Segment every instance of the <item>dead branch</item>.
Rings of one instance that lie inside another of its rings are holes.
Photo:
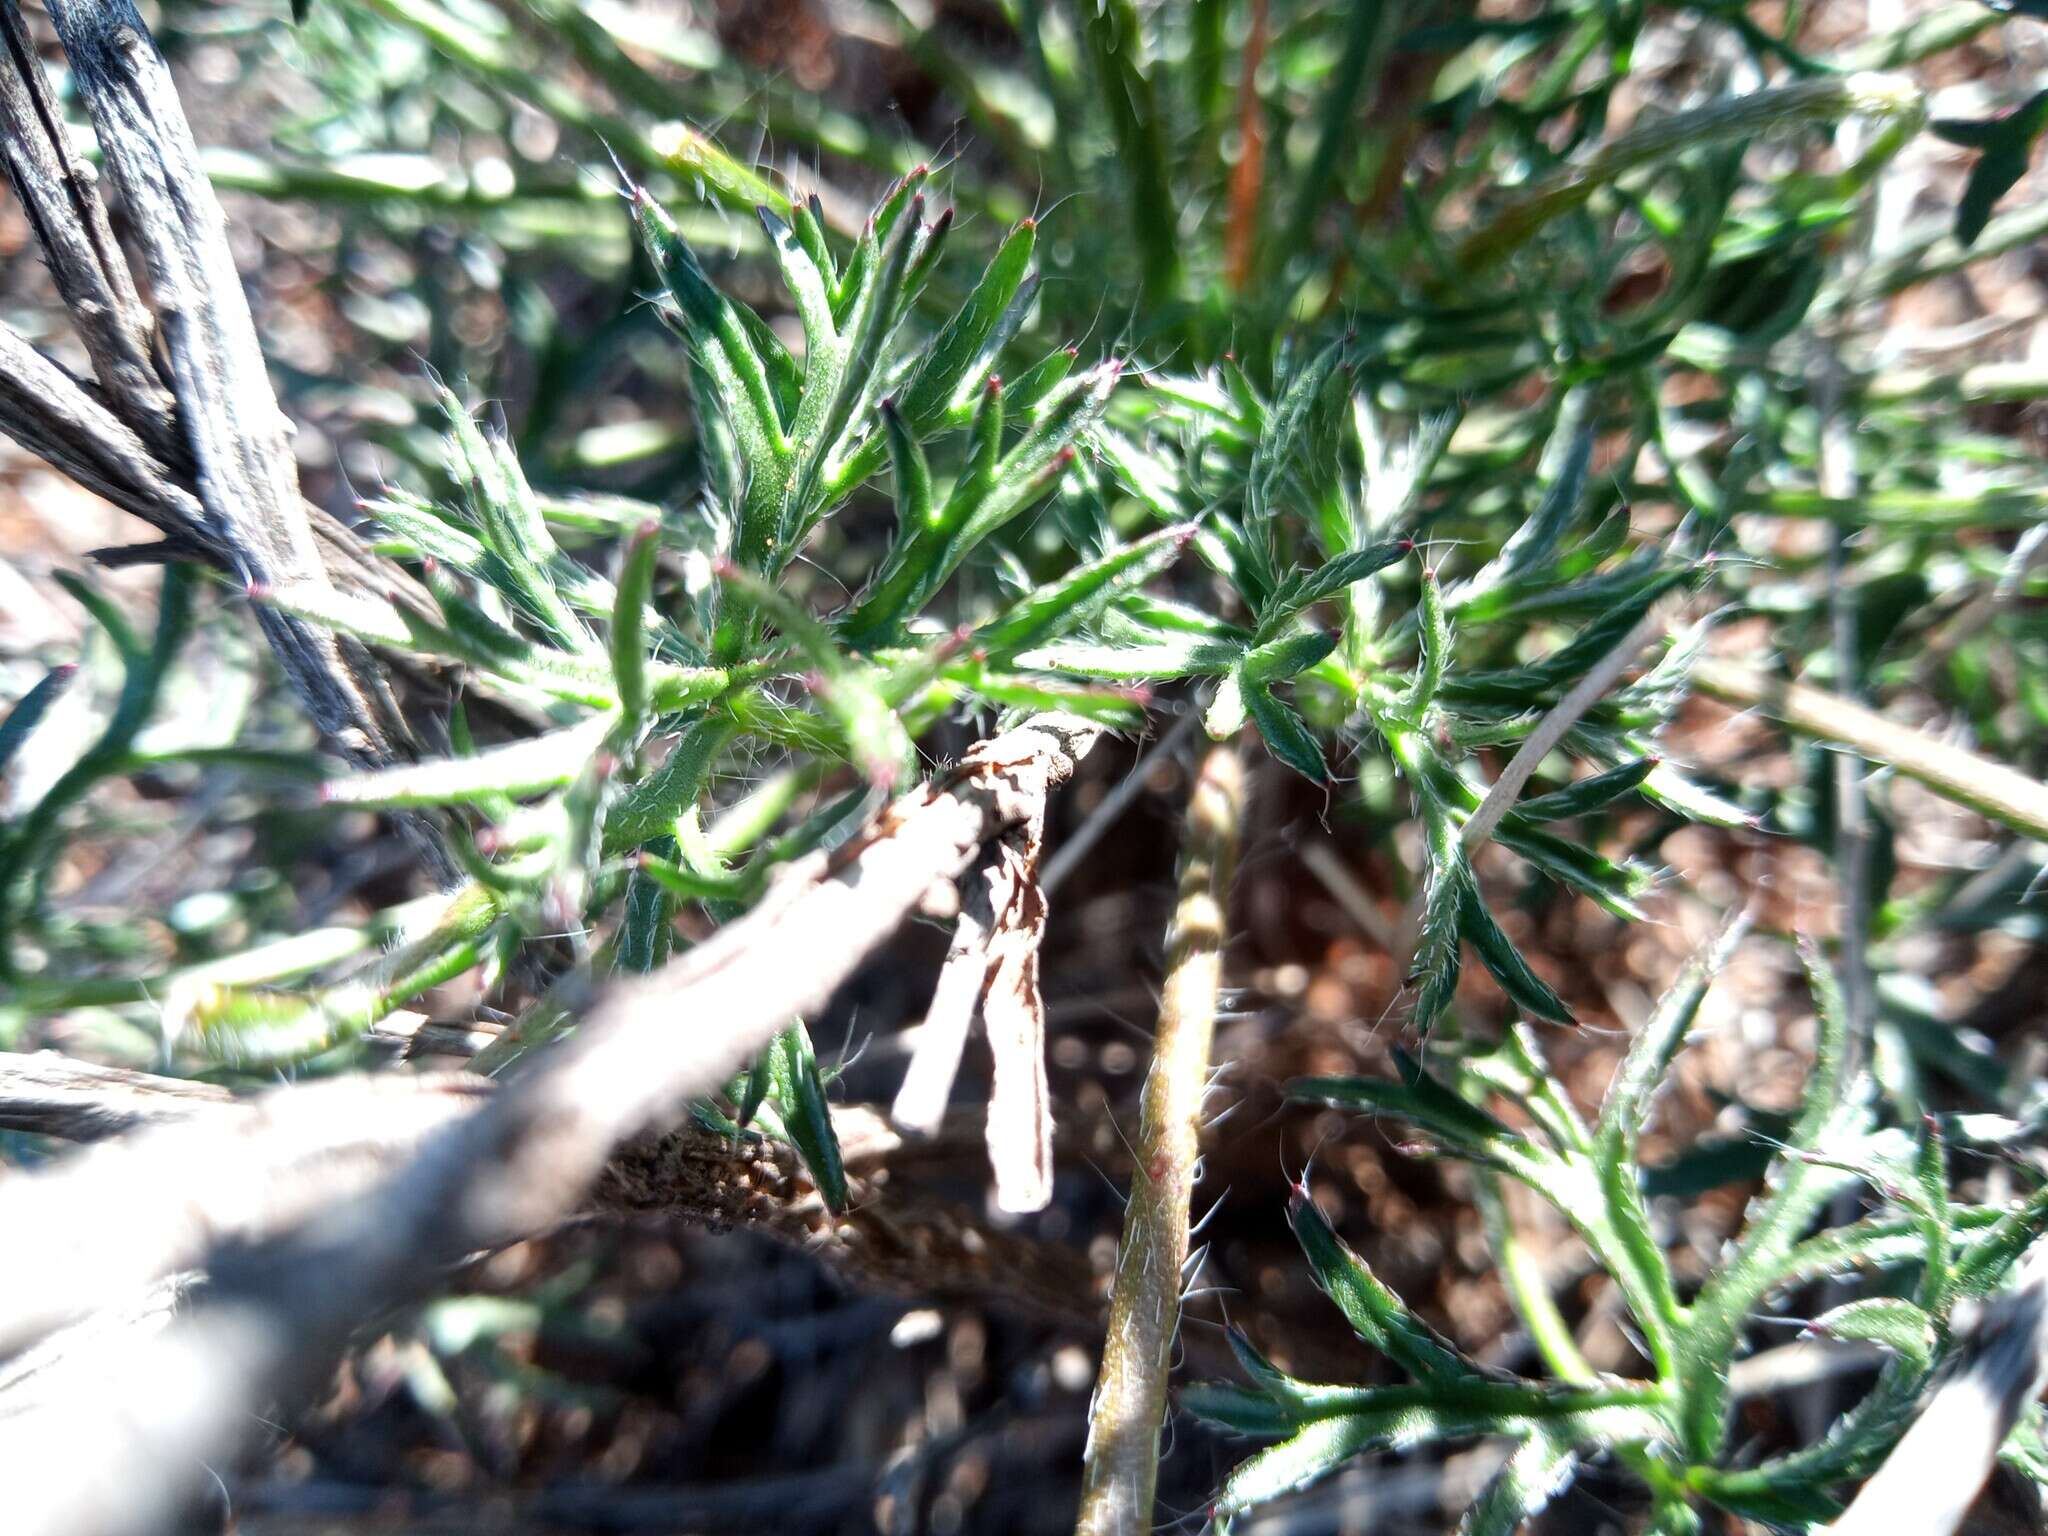
[[[180,1123],[207,1112],[233,1114],[243,1107],[228,1090],[212,1085],[75,1061],[50,1051],[29,1055],[0,1053],[0,1128],[82,1142],[103,1140],[151,1125]]]
[[[135,1102],[152,1099],[158,1125],[83,1152],[48,1171],[0,1180],[0,1222],[37,1248],[0,1277],[0,1354],[101,1308],[122,1305],[169,1273],[206,1270],[209,1254],[226,1246],[259,1242],[308,1220],[331,1204],[357,1199],[416,1154],[430,1135],[485,1102],[489,1086],[467,1077],[386,1074],[311,1084],[244,1101],[207,1099],[129,1082],[114,1115],[132,1113]],[[48,1095],[49,1087],[18,1086],[10,1070],[8,1124],[54,1134],[60,1123],[90,1129],[74,1107],[34,1123],[27,1102]],[[47,1086],[52,1073],[46,1065],[35,1076]]]
[[[1756,708],[1800,735],[1854,750],[1867,761],[1914,778],[1937,794],[2035,838],[2048,838],[2048,787],[2013,768],[1922,731],[1904,727],[1862,705],[1805,684],[1772,676],[1740,663],[1716,657],[1703,659],[1694,668],[1692,682],[1699,693],[1740,709]]]
[[[96,1201],[70,1277],[95,1276],[99,1299],[81,1298],[81,1306],[119,1314],[125,1302],[176,1274],[193,1275],[215,1245],[272,1238],[312,1210],[358,1198],[418,1148],[423,1136],[473,1107],[497,1085],[467,1074],[357,1077],[244,1099],[211,1085],[42,1054],[0,1053],[0,1128],[80,1142],[115,1142],[78,1160],[71,1197]],[[828,1212],[792,1148],[751,1133],[736,1141],[691,1124],[617,1148],[585,1203],[567,1215],[653,1214],[718,1228],[746,1227],[793,1244],[858,1288],[943,1299],[973,1298],[1084,1325],[1100,1322],[1094,1275],[1079,1251],[993,1230],[948,1203],[905,1195],[902,1176],[930,1160],[946,1165],[982,1137],[973,1116],[959,1115],[911,1143],[872,1109],[842,1105],[832,1115],[854,1199],[844,1216]],[[163,1200],[166,1173],[199,1179],[208,1167],[232,1162],[271,1170],[253,1196],[217,1201],[203,1185],[183,1204]],[[0,1221],[41,1220],[36,1179],[0,1184]],[[179,1136],[128,1134],[166,1125],[189,1128]],[[0,1415],[10,1375],[0,1368]],[[279,1126],[290,1127],[291,1151],[280,1144]]]
[[[0,429],[90,489],[165,530],[172,555],[207,558],[242,583],[330,582],[327,559],[360,576],[363,552],[335,554],[354,540],[321,539],[300,495],[284,417],[277,404],[217,204],[162,57],[130,0],[52,0],[49,10],[149,272],[154,324],[111,233],[94,177],[73,152],[15,0],[0,5],[0,118],[7,171],[93,364],[98,396],[11,332],[0,338]],[[409,732],[376,667],[359,645],[266,607],[258,619],[298,696],[323,731],[357,762],[372,764],[409,756]],[[157,369],[152,335],[160,335],[168,370]]]
[[[106,398],[115,401],[157,455],[174,459],[181,451],[175,400],[152,355],[154,324],[137,293],[126,260],[113,236],[92,169],[76,156],[17,5],[0,6],[0,32],[4,32],[8,67],[0,70],[0,113],[8,128],[3,147],[8,175],[45,255],[54,281],[84,345]]]
[[[419,1296],[450,1263],[549,1226],[577,1208],[620,1143],[676,1123],[689,1101],[717,1089],[795,1016],[820,1008],[940,882],[958,879],[992,839],[1032,820],[1100,734],[1091,722],[1049,715],[980,745],[952,770],[885,808],[855,840],[790,866],[751,914],[656,972],[616,982],[597,997],[576,1034],[468,1112],[455,1112],[357,1199],[325,1205],[252,1242],[207,1227],[209,1287],[192,1312],[125,1356],[119,1378],[53,1394],[0,1438],[0,1486],[9,1487],[14,1529],[32,1536],[81,1536],[154,1530],[176,1510],[202,1467],[233,1455],[257,1407],[316,1385],[360,1321]],[[79,1249],[112,1246],[76,1233],[76,1215],[110,1192],[89,1156],[78,1165],[6,1185],[4,1227],[17,1260],[5,1274],[0,1317],[22,1343],[18,1318],[77,1312],[63,1285],[99,1283],[79,1266]],[[187,1206],[175,1219],[193,1223],[195,1191],[256,1194],[265,1180],[247,1139],[203,1153],[214,1133],[200,1126],[148,1131],[171,1179],[149,1178],[150,1194]],[[282,1123],[273,1136],[289,1150],[306,1146]]]

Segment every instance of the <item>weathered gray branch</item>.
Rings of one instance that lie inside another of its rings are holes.
[[[217,200],[198,163],[198,153],[166,65],[131,0],[51,0],[49,9],[113,181],[121,193],[146,264],[181,427],[211,539],[243,583],[330,585],[309,521],[302,510],[287,422],[278,406]],[[404,754],[405,726],[379,675],[360,647],[345,647],[333,634],[266,606],[258,619],[300,698],[324,732],[360,762],[383,762]]]
[[[75,155],[17,5],[0,6],[0,32],[4,32],[7,67],[0,70],[0,121],[6,126],[3,149],[8,174],[106,396],[142,434],[156,454],[174,457],[180,452],[173,394],[159,371],[152,350],[154,326],[135,289],[132,275],[109,226],[93,170]]]
[[[230,1091],[214,1085],[80,1062],[49,1051],[31,1055],[0,1053],[0,1128],[83,1142],[104,1140],[152,1125],[183,1123],[205,1113],[237,1115],[241,1106]]]
[[[155,327],[111,233],[93,175],[74,154],[15,0],[0,0],[0,121],[7,170],[94,366],[98,391],[89,389],[10,332],[0,345],[0,428],[83,484],[164,530],[177,555],[202,556],[245,583],[329,582],[329,562],[353,540],[322,539],[299,493],[286,422],[276,402],[224,225],[162,58],[130,0],[54,0],[49,9],[149,271]],[[376,666],[360,646],[267,607],[257,614],[287,676],[317,724],[356,761],[372,764],[409,756],[409,734]],[[365,556],[359,551],[336,562],[359,576]],[[160,334],[168,373],[159,372],[152,334]]]
[[[577,1208],[619,1144],[676,1123],[690,1100],[716,1090],[795,1016],[820,1008],[941,881],[957,880],[992,839],[1033,820],[1099,735],[1091,722],[1044,716],[978,747],[951,771],[887,807],[849,844],[791,865],[750,915],[657,972],[616,982],[598,996],[572,1039],[543,1053],[479,1107],[426,1132],[416,1152],[354,1200],[327,1205],[275,1235],[243,1244],[214,1233],[204,1266],[211,1279],[200,1305],[129,1355],[118,1377],[22,1416],[0,1440],[0,1485],[8,1488],[13,1529],[28,1536],[90,1536],[152,1530],[175,1509],[200,1467],[233,1454],[256,1407],[315,1384],[361,1320],[418,1296],[449,1263],[544,1228]],[[0,1328],[22,1345],[24,1315],[41,1325],[78,1309],[62,1286],[101,1287],[106,1245],[77,1232],[86,1190],[113,1199],[106,1175],[69,1169],[0,1187],[0,1222],[16,1260],[0,1271]],[[149,1133],[157,1158],[192,1157],[180,1172],[211,1201],[237,1170],[179,1149],[179,1130]]]
[[[55,1292],[76,1285],[71,1309],[87,1313],[66,1337],[98,1316],[136,1313],[131,1300],[177,1276],[185,1290],[217,1245],[269,1240],[323,1207],[358,1199],[415,1154],[426,1136],[479,1106],[497,1087],[492,1080],[461,1073],[359,1076],[242,1099],[215,1085],[84,1063],[49,1052],[27,1055],[0,1052],[0,1128],[107,1146],[78,1156],[59,1177],[0,1186],[0,1221],[47,1224],[60,1206],[94,1212],[71,1236],[72,1257],[46,1269],[47,1291],[9,1298],[30,1313],[11,1325],[26,1334],[61,1312]],[[930,1138],[909,1141],[871,1109],[846,1105],[832,1115],[855,1200],[844,1214],[828,1212],[792,1148],[754,1135],[737,1142],[690,1124],[615,1148],[587,1200],[569,1214],[655,1213],[715,1227],[749,1227],[797,1246],[856,1286],[888,1293],[977,1299],[1077,1322],[1093,1322],[1099,1309],[1091,1270],[1081,1252],[994,1230],[945,1203],[905,1196],[900,1183],[925,1162],[950,1166],[982,1139],[974,1116],[955,1115]],[[21,1409],[5,1395],[20,1373],[0,1366],[0,1418]],[[168,1321],[165,1308],[137,1312],[138,1326]],[[223,1170],[243,1171],[215,1194]]]

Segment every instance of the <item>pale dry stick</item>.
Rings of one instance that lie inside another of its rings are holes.
[[[1757,709],[1798,734],[1853,749],[1871,763],[1911,777],[1943,797],[2035,838],[2048,839],[2048,787],[2008,766],[1887,719],[1881,714],[1822,690],[1774,676],[1723,658],[1704,658],[1693,667],[1692,682],[1697,693],[1739,708]]]
[[[1845,751],[1834,754],[1835,836],[1840,934],[1839,944],[1847,1030],[1843,1072],[1853,1075],[1867,1058],[1876,1005],[1868,957],[1869,919],[1866,898],[1873,837],[1865,790],[1867,769],[1859,753]],[[1823,405],[1819,450],[1819,483],[1823,495],[1847,501],[1856,494],[1852,420],[1842,408],[1842,361],[1831,353],[1825,361],[1817,395]],[[1848,530],[1838,524],[1831,527],[1827,563],[1832,660],[1839,685],[1852,692],[1858,688],[1858,619],[1848,575]],[[1853,1194],[1846,1193],[1839,1202],[1845,1214],[1853,1207]]]
[[[1220,980],[1228,892],[1236,861],[1245,779],[1234,746],[1212,747],[1198,774],[1191,796],[1152,1067],[1142,1094],[1140,1136],[1112,1294],[1109,1326],[1093,1401],[1077,1533],[1081,1536],[1143,1536],[1152,1529],[1159,1440],[1189,1240],[1189,1215]]]
[[[0,5],[0,37],[4,37],[6,64],[0,71],[0,147],[9,180],[46,257],[49,271],[88,355],[102,390],[160,456],[180,453],[175,400],[153,357],[154,321],[140,299],[97,192],[95,173],[78,157],[17,5]]]
[[[1858,753],[1833,753],[1834,822],[1832,844],[1838,918],[1838,954],[1844,1009],[1843,1075],[1852,1081],[1869,1059],[1876,1011],[1875,984],[1869,961],[1870,915],[1867,897],[1873,833],[1866,792],[1867,766]],[[1839,332],[1829,331],[1818,337],[1819,355],[1812,392],[1820,413],[1817,488],[1829,499],[1848,503],[1857,495],[1858,477],[1854,460],[1855,422],[1844,407],[1845,373]],[[1849,543],[1854,531],[1839,523],[1830,524],[1826,567],[1831,657],[1838,686],[1851,696],[1862,688],[1855,595],[1849,580]],[[1846,1407],[1841,1382],[1831,1379],[1796,1397],[1790,1406],[1807,1442],[1818,1441]],[[1876,195],[1864,203],[1846,258],[1852,268],[1866,265],[1881,222],[1881,209],[1897,200],[1886,193],[1887,174],[1880,173]],[[1830,1201],[1828,1222],[1845,1226],[1857,1218],[1859,1191],[1844,1188]],[[1838,1278],[1822,1285],[1818,1307],[1828,1311],[1850,1299],[1854,1290]],[[1855,159],[1845,144],[1844,159]]]
[[[1916,1536],[1949,1536],[1958,1530],[1994,1465],[1999,1450],[2019,1418],[2048,1385],[2048,1242],[2036,1244],[2022,1262],[2012,1289],[1978,1306],[1960,1308],[1952,1326],[1961,1343],[1958,1366],[1940,1379],[1912,1425],[1838,1520],[1824,1529],[1827,1536],[1885,1536],[1908,1532]]]
[[[80,1274],[89,1269],[111,1316],[171,1275],[186,1289],[201,1279],[209,1248],[272,1238],[315,1208],[357,1198],[414,1153],[427,1135],[480,1105],[496,1085],[467,1073],[364,1075],[242,1098],[214,1085],[80,1062],[49,1053],[0,1053],[0,1128],[76,1142],[110,1144],[89,1155],[90,1188],[69,1180],[62,1197],[97,1214],[82,1239]],[[1086,1256],[1076,1248],[994,1230],[950,1205],[907,1194],[903,1186],[922,1165],[947,1169],[982,1136],[978,1115],[955,1115],[914,1144],[866,1106],[834,1107],[833,1129],[857,1197],[842,1216],[828,1212],[792,1147],[756,1136],[734,1140],[690,1124],[616,1148],[578,1216],[645,1212],[723,1229],[741,1225],[792,1243],[851,1284],[892,1294],[968,1298],[1085,1326],[1100,1322],[1099,1297]],[[0,1193],[9,1220],[36,1221],[38,1181],[29,1180],[27,1203]],[[220,1165],[244,1169],[243,1180],[219,1190],[187,1187]],[[18,1373],[0,1366],[0,1418],[21,1408],[6,1395]],[[173,1138],[128,1133],[173,1124],[187,1131]]]
[[[70,1141],[98,1141],[147,1126],[183,1122],[205,1112],[236,1114],[237,1101],[227,1089],[210,1084],[94,1065],[47,1051],[28,1055],[0,1052],[0,1129],[39,1134]]]
[[[198,164],[198,153],[167,67],[131,0],[51,0],[48,8],[148,270],[183,435],[208,523],[235,554],[234,574],[246,583],[330,585],[312,530],[302,511],[287,422],[276,400],[218,203]],[[363,649],[267,606],[257,616],[293,687],[322,730],[359,761],[377,764],[405,754],[403,720]]]
[[[1663,603],[1654,603],[1623,639],[1591,668],[1540,721],[1516,753],[1462,829],[1462,842],[1468,850],[1479,846],[1513,805],[1530,778],[1576,723],[1607,691],[1649,642],[1660,635],[1667,625]]]
[[[1884,1347],[1871,1342],[1814,1337],[1773,1347],[1735,1361],[1728,1371],[1728,1393],[1731,1402],[1809,1388],[1856,1372],[1874,1369],[1891,1357]]]
[[[893,803],[846,845],[790,864],[750,914],[656,972],[615,981],[598,996],[573,1038],[540,1056],[477,1109],[428,1134],[416,1154],[364,1192],[263,1241],[212,1251],[204,1303],[126,1358],[118,1375],[51,1398],[0,1438],[0,1487],[7,1487],[11,1536],[139,1536],[174,1520],[203,1467],[232,1457],[261,1405],[314,1389],[356,1326],[418,1296],[453,1262],[547,1227],[575,1209],[620,1142],[675,1122],[690,1101],[721,1087],[794,1018],[823,1007],[846,977],[889,938],[936,884],[968,870],[988,843],[1034,815],[1100,736],[1096,724],[1044,715],[969,752],[952,771]],[[1,1274],[0,1327],[23,1344],[18,1301],[50,1316],[49,1257],[81,1221],[61,1174],[21,1181],[42,1186],[42,1219],[7,1223],[11,1262]]]

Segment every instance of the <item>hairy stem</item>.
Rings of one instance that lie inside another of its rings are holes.
[[[1181,1279],[1189,1242],[1189,1200],[1195,1177],[1201,1107],[1206,1086],[1219,983],[1227,894],[1235,863],[1243,796],[1243,775],[1233,747],[1213,748],[1202,765],[1191,796],[1176,908],[1168,936],[1168,965],[1152,1065],[1142,1099],[1140,1139],[1112,1293],[1109,1328],[1092,1409],[1078,1532],[1085,1536],[1141,1536],[1150,1530],[1170,1351],[1178,1325]]]
[[[1741,664],[1710,657],[1695,667],[1692,680],[1699,693],[1739,708],[1759,708],[1781,724],[1805,736],[1852,748],[1870,762],[1913,778],[1944,797],[2031,836],[2048,839],[2048,788],[2017,770],[1921,732],[1903,728],[1874,711],[1813,687],[1765,674]]]

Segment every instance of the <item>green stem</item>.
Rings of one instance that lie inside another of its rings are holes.
[[[1479,1202],[1490,1241],[1512,1301],[1538,1351],[1553,1374],[1562,1381],[1589,1386],[1597,1379],[1557,1306],[1537,1259],[1521,1241],[1507,1211],[1498,1173],[1489,1169],[1475,1169]]]
[[[1778,678],[1721,658],[1705,658],[1694,667],[1693,684],[1700,693],[1741,709],[1757,708],[1799,734],[1853,748],[1871,763],[1905,774],[1950,800],[2036,838],[2048,838],[2048,787],[2016,770],[1925,733],[1897,725],[1875,711],[1810,686]]]

